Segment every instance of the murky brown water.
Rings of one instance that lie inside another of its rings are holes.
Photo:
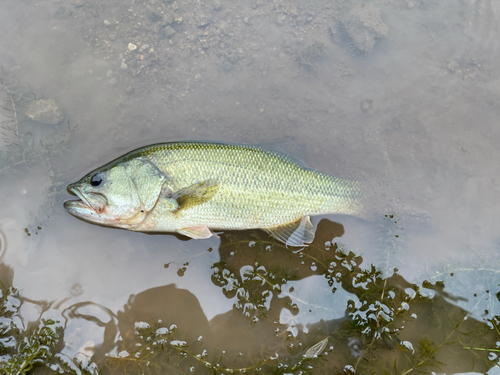
[[[73,371],[102,369],[106,373],[140,372],[150,368],[152,373],[227,373],[241,369],[266,373],[479,373],[498,374],[500,342],[500,218],[500,140],[499,37],[500,5],[491,1],[374,1],[370,3],[333,1],[142,1],[6,1],[0,7],[0,53],[3,132],[0,150],[0,223],[2,299],[11,310],[3,310],[1,324],[15,323],[23,331],[40,325],[40,319],[56,319],[65,330],[55,351],[68,363],[76,356],[83,364],[71,364]],[[315,243],[301,251],[287,250],[260,231],[222,233],[218,238],[196,241],[170,235],[148,235],[90,225],[69,216],[62,207],[67,185],[91,170],[132,149],[154,142],[194,139],[244,143],[285,142],[301,143],[308,166],[331,174],[371,182],[375,197],[369,221],[336,215],[313,218],[317,231]],[[32,99],[55,99],[65,116],[59,125],[39,124],[23,114]],[[20,351],[4,332],[0,360],[5,362]],[[6,299],[10,284],[19,290]]]

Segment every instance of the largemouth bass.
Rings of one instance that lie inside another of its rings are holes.
[[[360,182],[336,177],[302,166],[289,156],[257,146],[233,144],[190,142],[173,142],[152,145],[135,150],[91,172],[78,181],[68,186],[68,191],[81,199],[74,201],[66,201],[63,206],[70,214],[91,223],[143,232],[176,232],[192,238],[201,239],[213,236],[212,230],[235,230],[260,228],[288,246],[303,246],[313,241],[314,231],[309,215],[333,213],[357,216],[363,208],[364,190]]]

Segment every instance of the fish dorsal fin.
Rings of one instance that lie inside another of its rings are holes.
[[[206,225],[198,225],[200,226],[196,226],[184,228],[177,230],[177,232],[191,238],[196,239],[205,239],[211,237],[213,234]]]
[[[312,224],[310,220],[310,216],[304,216],[299,220],[295,222],[282,225],[277,227],[264,229],[265,231],[278,240],[284,243],[288,246],[295,246],[293,247],[306,246],[313,241],[314,237],[314,229]]]
[[[218,192],[219,188],[218,182],[214,179],[211,179],[203,181],[191,185],[180,190],[172,194],[171,198],[176,200],[178,203],[178,210],[183,209],[199,205],[208,201]]]

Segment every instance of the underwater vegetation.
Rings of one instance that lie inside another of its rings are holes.
[[[0,66],[0,112],[3,118],[0,124],[0,137],[5,147],[0,147],[0,174],[8,172],[19,172],[21,167],[31,165],[37,161],[50,168],[50,157],[67,150],[67,143],[70,137],[78,132],[78,126],[71,127],[68,122],[66,127],[64,124],[48,126],[32,120],[27,114],[29,107],[37,98],[28,85],[21,82],[12,71]]]
[[[64,326],[60,322],[42,319],[30,327],[23,327],[19,311],[24,299],[12,285],[12,271],[4,265],[2,274],[11,275],[2,281],[0,340],[1,368],[8,373],[25,374],[36,368],[38,373],[52,372],[79,374],[183,374],[187,373],[214,374],[245,373],[282,374],[353,374],[357,373],[398,374],[441,372],[452,373],[474,371],[484,373],[498,364],[500,349],[500,315],[480,322],[469,316],[468,312],[453,303],[454,297],[446,293],[443,282],[426,282],[421,286],[407,282],[395,268],[388,278],[374,265],[363,266],[363,258],[331,241],[332,236],[342,230],[340,225],[325,219],[319,223],[316,240],[307,248],[294,252],[259,231],[247,231],[221,235],[220,259],[212,265],[212,283],[219,287],[224,296],[234,301],[233,309],[208,321],[194,295],[172,284],[146,290],[130,298],[123,310],[116,313],[101,307],[111,318],[105,326],[104,343],[88,358],[69,358],[61,353],[64,346]],[[294,282],[318,276],[323,282],[314,284],[320,301],[307,301],[294,291]],[[324,318],[305,327],[296,321],[320,306]],[[86,303],[80,303],[66,309],[64,316],[72,318],[96,319],[79,312]],[[338,306],[341,294],[349,296],[344,306]],[[189,315],[188,319],[180,323],[179,314]],[[398,224],[395,220],[386,220],[386,225]]]
[[[55,125],[50,125],[38,122],[32,119],[26,114],[31,104],[36,100],[36,96],[30,89],[29,85],[20,81],[13,71],[0,66],[0,177],[7,181],[18,179],[18,185],[22,191],[22,184],[31,188],[33,184],[22,180],[36,170],[43,170],[45,181],[41,185],[43,189],[43,198],[40,202],[36,223],[31,224],[33,228],[40,227],[41,221],[51,216],[53,211],[57,192],[63,190],[60,168],[57,157],[69,151],[70,138],[79,132],[78,125],[72,126],[68,120]]]

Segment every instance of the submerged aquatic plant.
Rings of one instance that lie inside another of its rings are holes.
[[[4,142],[10,145],[15,145],[19,146],[19,129],[22,123],[26,121],[28,117],[24,114],[29,105],[34,99],[34,94],[24,87],[13,73],[0,66],[0,93],[3,93],[3,97],[0,97],[1,103],[0,110],[6,119],[1,123],[2,131],[0,132],[4,138]]]
[[[286,363],[288,358],[283,359],[276,353],[246,366],[234,366],[230,366],[223,362],[231,363],[227,358],[226,352],[221,349],[214,349],[210,352],[203,348],[203,342],[202,338],[188,342],[187,338],[182,340],[177,337],[175,324],[171,324],[167,329],[160,320],[158,323],[136,322],[134,340],[127,343],[122,342],[122,349],[106,356],[106,363],[103,365],[113,373],[157,373],[182,374],[189,372],[200,374],[238,373],[269,372],[278,374],[293,371],[299,373],[309,373],[312,368],[310,362],[324,357],[323,351],[329,339],[323,340],[312,347],[305,350],[290,363]],[[241,353],[234,359],[237,360]]]
[[[14,73],[0,66],[0,112],[6,118],[0,124],[0,134],[3,141],[7,146],[6,150],[2,152],[0,160],[0,173],[15,170],[23,165],[38,161],[50,168],[49,158],[54,155],[66,150],[68,139],[78,131],[78,126],[72,127],[68,124],[67,128],[60,126],[43,127],[42,135],[35,140],[32,129],[29,125],[29,118],[26,114],[29,105],[36,99],[34,93],[30,91],[29,86],[21,83]]]
[[[45,369],[65,374],[84,375],[94,375],[98,374],[96,364],[90,363],[85,365],[76,359],[70,359],[60,353],[64,346],[63,341],[64,329],[60,322],[50,319],[40,319],[32,329],[24,328],[19,312],[22,300],[17,289],[11,286],[12,279],[7,280],[6,276],[12,276],[11,270],[2,263],[0,265],[0,285],[0,373],[20,375],[28,374],[36,370]]]
[[[95,356],[86,363],[62,356],[63,328],[53,320],[41,320],[36,328],[27,331],[15,324],[21,299],[13,287],[3,288],[0,302],[1,370],[20,375],[36,368],[45,368],[64,373],[96,375],[102,371],[113,374],[183,374],[187,373],[208,374],[249,373],[297,374],[346,373],[399,374],[468,371],[484,372],[498,364],[500,349],[500,315],[482,322],[471,318],[466,311],[453,304],[453,297],[447,293],[443,282],[425,283],[421,286],[407,282],[395,269],[389,277],[373,265],[364,268],[362,258],[331,241],[325,241],[320,232],[318,241],[294,253],[271,239],[260,237],[252,231],[222,238],[219,260],[213,266],[212,280],[226,297],[234,300],[233,310],[224,315],[224,321],[232,321],[213,333],[219,337],[222,328],[230,333],[221,339],[198,337],[196,330],[188,327],[177,328],[175,318],[168,322],[139,321],[129,307],[108,324],[115,338],[118,334],[122,337],[117,343],[111,337],[112,350],[97,348]],[[287,282],[300,280],[315,275],[320,277],[332,297],[341,288],[352,296],[345,306],[345,317],[309,324],[307,333],[299,326],[295,335],[287,329],[287,324],[280,322],[280,312],[286,309],[294,316],[309,308],[307,301],[297,306]],[[248,334],[256,344],[244,353],[234,349],[230,334],[242,325],[246,328],[235,334]],[[256,332],[267,332],[261,342],[255,341]]]
[[[42,320],[39,326],[31,331],[22,338],[17,346],[15,351],[5,363],[2,368],[6,373],[20,375],[25,374],[32,369],[34,365],[41,364],[47,366],[51,365],[55,350],[60,338],[62,328],[58,322],[51,320]]]
[[[5,283],[5,279],[0,290],[1,294],[0,303],[0,352],[2,355],[0,358],[0,370],[8,374],[27,374],[35,365],[49,366],[52,364],[53,356],[57,352],[56,348],[59,343],[62,332],[62,328],[59,322],[51,320],[41,320],[39,326],[30,330],[23,329],[18,311],[21,304],[17,289]],[[8,271],[8,267],[0,263],[0,271]],[[9,284],[13,280],[6,280]]]
[[[309,247],[293,253],[279,245],[261,240],[238,239],[232,235],[227,242],[221,241],[221,260],[213,266],[212,282],[222,288],[226,297],[235,299],[235,307],[251,319],[264,318],[269,314],[268,307],[276,298],[276,293],[282,291],[288,281],[301,279],[310,275],[323,275],[334,294],[339,285],[354,297],[346,305],[346,318],[324,322],[323,326],[332,328],[326,330],[316,329],[329,336],[329,341],[335,348],[336,359],[326,365],[339,371],[384,373],[385,369],[392,368],[394,373],[403,374],[412,372],[449,371],[451,365],[459,363],[462,368],[484,371],[497,363],[495,355],[500,337],[493,320],[489,320],[490,326],[469,317],[467,312],[448,302],[457,299],[444,291],[444,284],[438,283],[434,286],[424,282],[424,288],[437,290],[437,295],[422,294],[420,285],[408,283],[394,268],[390,277],[384,277],[388,272],[371,265],[367,268],[362,267],[363,258],[327,241],[324,246],[318,246],[322,241],[316,241]],[[387,222],[378,233],[380,238],[379,243],[388,247],[387,253],[395,254],[396,248],[404,245],[398,220],[388,215]],[[271,245],[273,250],[273,257],[282,261],[274,261],[266,257],[266,249]],[[294,316],[299,312],[299,307],[291,302],[286,304]],[[290,262],[283,261],[281,251],[288,251]],[[242,260],[251,249],[253,253],[246,262]],[[484,355],[466,353],[474,348]],[[249,316],[249,303],[256,313]],[[315,329],[314,325],[308,329],[310,333]],[[462,358],[470,358],[470,364]],[[344,368],[340,363],[347,364],[348,368]],[[302,305],[308,308],[303,300]]]

